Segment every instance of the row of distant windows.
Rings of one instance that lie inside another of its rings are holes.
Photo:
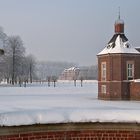
[[[128,61],[127,64],[127,79],[130,80],[134,78],[134,62],[132,61]],[[106,75],[107,71],[106,62],[102,62],[101,65],[101,79],[102,81],[106,81],[106,77],[107,73]]]

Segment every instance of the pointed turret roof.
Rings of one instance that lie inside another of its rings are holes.
[[[140,54],[140,52],[136,50],[137,49],[131,47],[131,45],[130,45],[128,40],[125,36],[124,34],[115,34],[112,38],[107,45],[98,55],[108,54],[115,53],[122,53],[120,54],[124,53],[135,54]]]
[[[118,19],[119,20],[115,21],[115,33],[111,39],[106,46],[98,55],[108,54],[115,53],[123,53],[136,54],[140,54],[140,52],[131,46],[127,38],[124,33],[124,24],[123,20],[120,19],[120,11],[119,14]]]

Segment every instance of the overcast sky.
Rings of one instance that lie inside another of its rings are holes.
[[[27,51],[27,53],[32,53],[38,60],[55,61],[62,61],[75,62],[81,65],[93,65],[97,63],[96,54],[102,50],[110,39],[114,33],[114,23],[118,16],[118,8],[120,5],[121,11],[121,17],[125,23],[125,32],[130,42],[134,46],[140,46],[140,0],[0,0],[0,24],[4,29],[5,33],[9,35],[17,35],[21,36]]]

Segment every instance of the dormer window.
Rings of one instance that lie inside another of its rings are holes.
[[[113,42],[107,45],[107,47],[108,49],[113,48],[115,47],[115,43]]]
[[[129,48],[129,45],[127,43],[126,48]]]
[[[126,48],[130,48],[130,44],[128,43],[126,43],[125,46]]]
[[[113,49],[115,47],[115,43],[113,42],[111,46]]]
[[[109,43],[107,46],[108,49],[112,47],[111,46]]]

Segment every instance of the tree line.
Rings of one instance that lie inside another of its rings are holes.
[[[1,80],[5,79],[7,83],[13,84],[13,85],[18,83],[21,85],[24,81],[24,83],[28,82],[32,82],[33,74],[34,76],[35,64],[35,60],[34,56],[30,54],[31,55],[26,55],[26,50],[23,42],[20,36],[15,35],[11,36],[8,36],[0,27],[0,41],[2,42],[1,45],[3,46],[4,50],[4,56],[3,54],[0,58],[0,80]]]

